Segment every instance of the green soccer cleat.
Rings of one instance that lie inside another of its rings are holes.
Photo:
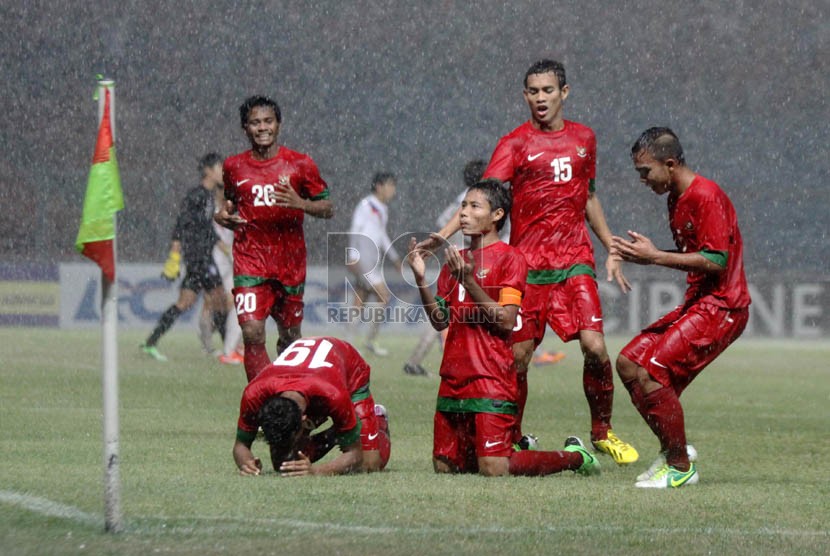
[[[659,469],[666,464],[666,454],[662,452],[659,455],[646,471],[637,476],[636,481],[638,482],[647,480],[654,476]],[[698,454],[695,448],[691,444],[687,444],[686,448],[690,463],[696,462],[698,458]]]
[[[150,346],[145,344],[141,344],[140,348],[144,353],[157,361],[162,362],[166,362],[169,360],[166,356],[159,352],[156,346]]]
[[[626,465],[637,461],[640,456],[634,447],[620,439],[612,430],[608,430],[607,438],[603,440],[596,440],[592,441],[593,446],[599,451],[603,452],[611,456],[618,465]]]
[[[671,488],[678,488],[687,485],[697,484],[699,481],[699,476],[695,464],[691,463],[688,471],[681,471],[664,463],[651,478],[636,482],[634,487],[643,488],[658,488],[662,489]]]
[[[574,472],[587,476],[601,474],[601,466],[599,460],[590,453],[580,438],[574,436],[566,438],[564,451],[573,452],[579,452],[583,458],[583,464]]]

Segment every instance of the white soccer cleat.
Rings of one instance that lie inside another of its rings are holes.
[[[679,488],[683,486],[697,484],[699,481],[699,476],[695,464],[691,463],[688,471],[682,471],[663,463],[651,478],[636,482],[634,487],[641,488],[656,488],[660,489]]]
[[[652,478],[662,466],[666,465],[666,455],[661,452],[657,458],[646,471],[637,476],[636,480],[637,482],[646,481]],[[697,451],[692,444],[687,444],[686,449],[690,462],[696,462],[698,458]]]

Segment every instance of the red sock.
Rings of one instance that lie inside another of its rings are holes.
[[[636,379],[631,381],[623,383],[629,393],[634,406],[649,426],[654,434],[660,439],[660,435],[650,419],[648,415],[645,398],[640,384]],[[665,451],[665,446],[661,445],[661,451]]]
[[[518,389],[518,396],[517,400],[518,410],[516,417],[515,442],[518,442],[522,436],[522,423],[523,415],[527,400],[528,394],[527,372],[517,373],[516,377]]]
[[[667,453],[666,459],[668,464],[682,471],[688,470],[690,465],[686,449],[685,427],[683,410],[675,391],[670,387],[664,387],[650,393],[645,396],[646,411],[649,424],[655,432],[660,440],[661,445]]]
[[[603,362],[590,363],[586,361],[583,368],[583,389],[590,408],[591,418],[591,440],[601,440],[607,438],[607,433],[611,426],[611,421],[614,387],[612,366],[610,360]]]
[[[567,470],[577,470],[583,463],[583,455],[577,452],[561,451],[545,451],[523,450],[511,454],[509,461],[509,474],[514,475],[541,476],[556,473]]]
[[[244,364],[246,375],[249,382],[256,377],[260,370],[271,363],[265,344],[249,344],[245,343]]]

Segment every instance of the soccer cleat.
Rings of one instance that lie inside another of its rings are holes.
[[[389,351],[386,349],[378,345],[377,342],[367,342],[363,345],[368,351],[379,357],[385,357],[389,355]]]
[[[519,441],[513,444],[514,451],[534,450],[538,450],[538,438],[534,435],[530,434],[526,434],[521,437]]]
[[[157,361],[162,362],[166,362],[169,360],[166,356],[159,352],[156,346],[152,346],[143,344],[139,347],[144,353]]]
[[[405,374],[416,376],[430,376],[430,373],[423,367],[419,364],[405,363],[403,367],[403,370]]]
[[[649,479],[654,476],[657,471],[664,465],[666,464],[666,453],[661,452],[657,458],[646,471],[637,476],[636,481],[644,481]],[[697,462],[698,454],[694,446],[690,445],[690,444],[686,446],[688,458],[690,462]]]
[[[597,450],[605,453],[611,456],[618,465],[625,465],[638,461],[639,455],[634,447],[620,439],[610,428],[607,433],[607,438],[603,440],[593,440],[592,443]]]
[[[380,429],[386,432],[387,436],[391,438],[391,434],[389,424],[388,412],[385,406],[381,404],[376,403],[374,407],[374,412],[379,422]]]
[[[239,365],[244,363],[244,357],[234,350],[230,355],[220,354],[217,358],[219,362],[223,364],[234,365]]]
[[[577,452],[581,454],[583,458],[583,463],[575,472],[586,476],[597,475],[601,473],[601,466],[599,460],[590,453],[580,438],[574,436],[566,438],[564,451],[573,452]]]
[[[672,466],[664,464],[659,468],[651,478],[636,482],[634,487],[643,488],[678,488],[682,486],[697,484],[699,481],[699,475],[694,463],[690,463],[690,467],[688,471],[681,471]]]
[[[563,360],[567,355],[563,352],[557,352],[559,351],[551,352],[547,351],[543,351],[537,355],[533,355],[532,362],[534,366],[552,365],[557,363]]]

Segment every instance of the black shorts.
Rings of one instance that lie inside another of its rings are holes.
[[[215,263],[212,261],[186,263],[186,274],[181,284],[181,289],[188,289],[198,293],[203,290],[209,291],[222,286],[222,280],[218,268]]]

